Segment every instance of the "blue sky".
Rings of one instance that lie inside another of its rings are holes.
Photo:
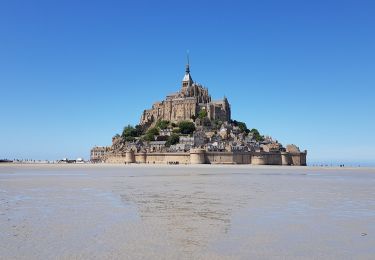
[[[232,117],[260,130],[264,134],[273,136],[284,144],[294,143],[307,150],[309,162],[339,162],[375,164],[375,77],[375,1],[154,1],[32,1],[2,0],[0,4],[0,105],[1,112],[0,135],[0,158],[58,159],[64,157],[89,157],[89,149],[95,145],[109,145],[114,134],[119,133],[125,124],[137,124],[143,109],[151,107],[152,103],[179,89],[186,61],[186,50],[190,51],[191,74],[194,80],[208,87],[213,99],[226,95],[232,105]]]

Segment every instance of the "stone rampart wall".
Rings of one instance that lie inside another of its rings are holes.
[[[242,164],[265,165],[297,165],[306,166],[306,152],[296,153],[270,153],[260,152],[256,153],[234,152],[207,152],[201,149],[193,149],[188,153],[140,153],[128,152],[124,155],[111,155],[106,160],[107,163],[136,163],[159,164]]]
[[[146,163],[151,164],[176,164],[174,163],[183,164],[190,164],[190,154],[188,153],[148,153],[146,159]]]

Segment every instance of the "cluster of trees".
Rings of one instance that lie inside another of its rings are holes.
[[[178,123],[179,132],[182,134],[191,134],[195,131],[196,127],[195,129],[195,124],[193,122],[187,121],[182,121]]]
[[[154,137],[155,135],[159,135],[159,131],[157,127],[152,127],[154,128],[149,128],[143,138],[146,141],[154,141]]]
[[[165,145],[168,147],[172,146],[170,145],[174,145],[180,142],[179,141],[180,136],[177,134],[174,133],[170,135],[167,140]]]
[[[153,141],[155,136],[159,135],[159,131],[166,129],[170,127],[174,128],[172,135],[168,137],[166,145],[168,146],[173,145],[179,142],[179,138],[180,134],[187,135],[193,134],[196,129],[194,123],[189,121],[182,121],[177,124],[171,122],[167,120],[159,120],[154,127],[150,128],[145,132],[144,128],[138,124],[134,127],[130,125],[125,126],[121,135],[125,141],[129,142],[133,141],[138,137],[142,137],[146,141]],[[246,123],[232,119],[231,123],[239,128],[240,132],[248,134],[251,133],[256,141],[264,141],[264,136],[260,134],[258,130],[254,128],[250,130],[247,128]],[[214,120],[211,122],[213,129],[219,129],[223,121],[218,120]],[[207,117],[207,111],[203,109],[198,114],[199,118],[203,119]],[[118,137],[119,135],[114,136]]]
[[[161,130],[168,128],[169,124],[170,126],[170,121],[166,120],[159,120],[156,124],[156,126],[154,126]]]
[[[260,135],[259,131],[256,129],[254,128],[250,130],[250,134],[251,133],[253,134],[253,138],[257,141],[259,142],[260,141],[264,141],[264,136],[262,135]]]
[[[121,136],[123,137],[125,141],[134,141],[136,136],[137,138],[143,134],[143,130],[142,126],[138,125],[137,125],[134,127],[130,125],[128,125],[124,127],[123,131]]]
[[[159,120],[154,127],[149,128],[145,133],[142,126],[138,125],[134,126],[130,125],[125,126],[121,135],[124,140],[128,142],[134,141],[138,137],[142,137],[143,140],[148,141],[153,141],[155,136],[159,135],[159,131],[165,129],[169,127],[173,127],[173,134],[167,138],[167,146],[173,145],[179,142],[179,134],[192,134],[195,130],[195,123],[188,121],[182,121],[177,124],[168,122],[167,120]],[[118,137],[119,135],[114,136]]]
[[[254,128],[250,130],[247,128],[246,123],[240,121],[232,120],[232,122],[231,122],[234,126],[238,126],[241,133],[245,132],[247,134],[252,133],[253,137],[256,141],[264,141],[264,136],[260,134],[258,130]]]
[[[246,123],[240,121],[234,120],[233,119],[231,123],[235,126],[239,127],[239,129],[241,133],[245,132],[247,134],[251,131],[247,128]]]

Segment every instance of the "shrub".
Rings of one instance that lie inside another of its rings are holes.
[[[195,130],[195,126],[193,122],[187,121],[181,121],[178,126],[179,126],[180,130],[181,133],[184,134],[192,134]]]
[[[124,127],[122,134],[122,136],[125,140],[128,137],[135,137],[139,136],[138,131],[133,126],[129,125],[125,126],[127,127]]]
[[[136,133],[137,131],[137,136],[141,136],[144,132],[144,127],[140,125],[136,125],[135,127]]]
[[[151,128],[149,128],[146,134],[159,135],[159,132],[157,128],[155,127]]]
[[[155,140],[155,136],[151,133],[147,133],[143,136],[143,140],[148,141],[154,141]]]
[[[198,117],[201,119],[203,119],[207,117],[207,111],[205,109],[201,109],[198,114]]]
[[[257,141],[264,141],[264,136],[260,135],[259,131],[256,129],[254,128],[250,130],[250,134],[251,133],[253,134],[253,138]]]
[[[168,126],[170,122],[167,120],[160,120],[156,123],[156,127],[160,129],[166,129]]]
[[[179,135],[175,134],[172,134],[172,135],[168,137],[166,144],[167,147],[169,147],[169,146],[177,144],[179,141]]]

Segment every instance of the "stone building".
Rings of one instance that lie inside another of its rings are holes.
[[[206,110],[207,116],[210,120],[219,120],[225,122],[229,122],[231,119],[231,115],[230,104],[225,96],[222,100],[212,101],[207,89],[201,85],[194,82],[190,74],[189,64],[187,64],[185,74],[182,81],[182,85],[179,92],[168,95],[165,100],[153,104],[152,108],[144,111],[141,117],[140,124],[148,127],[155,125],[158,120],[167,120],[176,123],[186,120],[192,121],[192,118],[198,118],[198,113],[202,110]]]
[[[151,141],[150,143],[149,141],[150,152],[159,152],[164,151],[165,147],[166,141]]]
[[[111,147],[105,146],[96,146],[92,148],[90,152],[90,161],[93,162],[99,162],[103,161],[105,157],[109,152],[111,149]]]

